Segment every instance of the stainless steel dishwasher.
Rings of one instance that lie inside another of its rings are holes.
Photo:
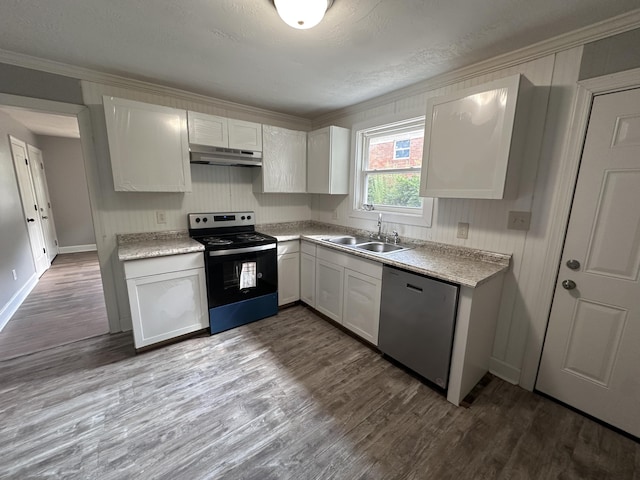
[[[379,348],[384,353],[445,390],[448,385],[459,286],[409,272],[385,265],[383,271],[379,334]]]

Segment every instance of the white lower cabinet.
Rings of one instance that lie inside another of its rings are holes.
[[[345,269],[344,274],[344,292],[343,325],[364,339],[375,345],[378,345],[378,337],[381,291],[381,279],[371,277],[349,269]]]
[[[303,302],[315,309],[316,303],[315,297],[316,291],[316,244],[307,241],[301,240],[300,245],[300,298]]]
[[[283,242],[278,244],[278,254],[277,258],[278,270],[278,306],[284,305],[298,301],[300,298],[300,267],[299,240]]]
[[[343,286],[344,267],[320,259],[316,259],[316,309],[330,318],[342,324]]]
[[[344,326],[372,344],[377,345],[378,341],[379,313],[381,290],[382,267],[380,263],[365,260],[354,255],[346,254],[322,247],[318,247],[315,265],[316,275],[316,284],[315,309]]]
[[[193,332],[207,328],[209,324],[204,259],[202,253],[187,254],[128,261],[124,263],[124,267],[132,319],[135,348],[140,348]]]

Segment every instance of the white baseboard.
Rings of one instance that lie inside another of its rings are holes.
[[[4,328],[9,321],[29,294],[38,283],[38,276],[34,273],[20,290],[16,292],[10,300],[0,311],[0,332]]]
[[[84,245],[80,245],[61,247],[58,248],[58,253],[62,254],[71,253],[75,253],[93,251],[97,251],[97,247],[96,244],[88,244]]]
[[[492,356],[490,359],[489,371],[494,375],[512,384],[517,385],[519,384],[521,370],[498,359]]]

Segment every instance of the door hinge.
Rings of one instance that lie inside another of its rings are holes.
[[[48,202],[48,203],[48,207],[50,210],[51,206],[50,202]]]
[[[25,164],[28,165],[30,164],[28,164],[28,160],[26,157],[25,160]]]
[[[54,243],[57,247],[58,245],[58,244],[57,240],[58,239],[54,240]]]
[[[47,254],[46,253],[46,251],[44,247],[43,249],[43,253]]]
[[[38,210],[37,205],[34,205],[34,209],[37,213]]]
[[[44,170],[44,167],[42,162],[40,163],[41,169],[42,170]]]

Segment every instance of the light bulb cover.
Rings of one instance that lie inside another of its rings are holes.
[[[314,27],[322,20],[329,5],[328,0],[274,0],[275,7],[282,20],[290,26],[297,29],[308,29]]]

